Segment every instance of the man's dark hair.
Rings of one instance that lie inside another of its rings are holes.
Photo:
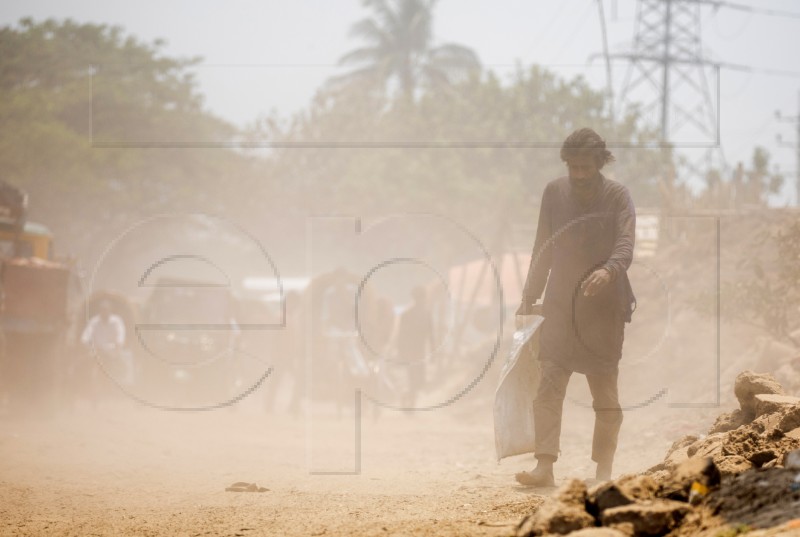
[[[565,162],[576,156],[580,156],[589,155],[593,157],[599,168],[615,160],[611,152],[607,150],[605,140],[593,130],[589,128],[583,128],[575,131],[566,138],[560,152],[561,159]]]

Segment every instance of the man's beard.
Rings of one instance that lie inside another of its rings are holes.
[[[587,192],[592,190],[599,182],[599,174],[589,179],[575,179],[570,176],[569,180],[571,187],[579,191],[583,192]]]

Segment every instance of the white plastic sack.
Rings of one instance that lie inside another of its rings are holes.
[[[494,417],[496,452],[498,461],[506,457],[534,452],[534,428],[533,403],[540,379],[538,354],[540,330],[544,317],[535,314],[528,325],[514,333],[514,340],[508,356],[501,371],[499,383],[496,391],[494,407]]]

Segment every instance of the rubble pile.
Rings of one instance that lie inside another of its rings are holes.
[[[719,537],[775,535],[800,535],[800,398],[786,395],[781,386],[772,376],[745,371],[737,377],[734,391],[741,408],[720,416],[705,437],[687,436],[675,442],[662,462],[639,475],[630,475],[590,487],[577,479],[568,483],[536,512],[523,519],[515,530],[518,537],[560,534],[587,536],[681,536],[696,535]]]

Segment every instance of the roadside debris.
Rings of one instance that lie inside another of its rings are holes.
[[[256,483],[240,482],[235,482],[230,486],[225,489],[225,491],[232,492],[265,492],[270,490],[264,487],[259,487]]]
[[[684,436],[674,443],[661,463],[638,475],[629,475],[588,488],[584,482],[577,480],[570,481],[536,511],[523,519],[516,528],[517,537],[560,534],[591,536],[723,536],[800,535],[800,398],[785,394],[780,384],[770,375],[744,371],[737,377],[734,390],[741,408],[719,417],[706,436]]]

